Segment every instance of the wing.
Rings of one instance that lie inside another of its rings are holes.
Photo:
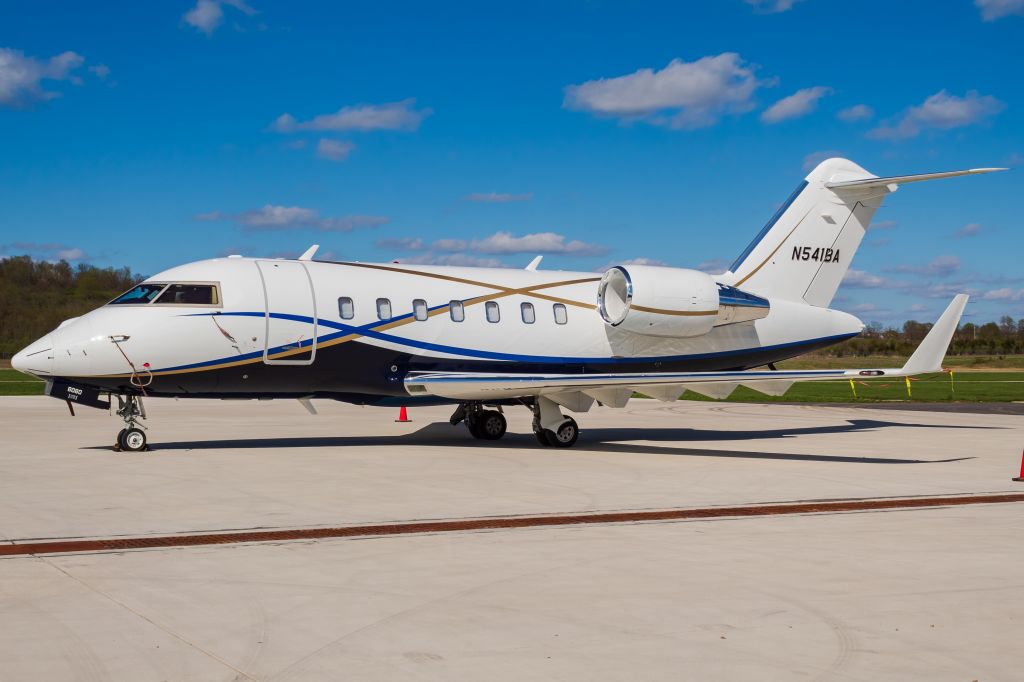
[[[632,373],[575,374],[456,373],[434,372],[412,373],[404,381],[410,395],[429,395],[456,400],[494,400],[543,395],[575,411],[586,411],[595,400],[613,407],[623,407],[635,390],[665,401],[674,401],[686,389],[716,398],[726,398],[737,386],[742,385],[772,395],[781,395],[795,382],[884,376],[901,377],[940,371],[943,358],[962,315],[968,296],[961,294],[956,296],[902,368],[813,370]]]

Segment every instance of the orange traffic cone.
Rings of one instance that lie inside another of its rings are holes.
[[[399,416],[395,421],[400,423],[409,422],[413,421],[408,417],[407,409],[405,406],[401,406]],[[1021,473],[1024,475],[1024,472]]]
[[[1020,482],[1024,482],[1024,453],[1022,453],[1021,471],[1019,476],[1012,479],[1014,481]]]

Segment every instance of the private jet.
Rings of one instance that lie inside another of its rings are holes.
[[[774,363],[851,339],[865,327],[857,317],[829,307],[882,199],[907,183],[1003,170],[987,168],[879,178],[846,159],[828,159],[809,173],[724,274],[714,275],[691,269],[622,264],[601,273],[541,270],[539,257],[522,270],[314,260],[316,245],[297,259],[226,257],[190,263],[154,275],[100,308],[67,321],[14,356],[12,366],[46,380],[46,394],[74,404],[114,410],[125,421],[115,447],[128,451],[147,450],[144,398],[295,399],[314,414],[313,398],[371,405],[454,404],[453,425],[464,422],[475,439],[498,440],[506,433],[505,408],[518,405],[532,410],[534,434],[543,447],[571,447],[580,433],[576,421],[562,411],[587,412],[595,403],[621,409],[637,392],[664,401],[676,401],[685,390],[724,399],[739,385],[781,396],[794,382],[883,376],[902,377],[939,370],[968,298],[957,294],[903,367],[886,369],[783,370]]]

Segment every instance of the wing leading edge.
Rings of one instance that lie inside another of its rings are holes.
[[[577,411],[586,411],[595,399],[609,406],[623,406],[635,390],[667,402],[675,400],[687,389],[716,398],[725,398],[740,384],[770,395],[782,395],[794,382],[861,378],[882,376],[901,377],[940,371],[944,357],[968,299],[968,295],[960,294],[955,297],[902,368],[812,370],[691,372],[576,374],[453,373],[437,372],[412,373],[405,380],[406,390],[413,395],[430,395],[456,400],[496,400],[521,397],[544,396]]]

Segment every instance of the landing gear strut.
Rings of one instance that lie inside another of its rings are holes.
[[[575,420],[562,414],[557,403],[547,398],[541,396],[531,400],[526,399],[522,402],[533,411],[533,430],[538,442],[545,447],[567,448],[574,445],[579,435],[579,427]],[[449,421],[453,426],[464,420],[470,433],[475,438],[483,440],[497,440],[504,436],[507,426],[506,419],[500,410],[487,409],[482,402],[472,401],[459,404]]]
[[[542,446],[566,448],[573,446],[578,438],[579,434],[579,427],[573,418],[562,415],[556,402],[542,396],[535,399],[532,409],[534,413],[533,428],[537,440]]]
[[[117,396],[118,404],[117,414],[125,421],[125,428],[118,433],[114,450],[136,452],[148,450],[146,435],[144,431],[146,427],[138,422],[146,418],[145,409],[140,398],[133,395],[121,396]]]
[[[471,435],[475,438],[483,440],[498,440],[505,435],[507,427],[506,419],[500,411],[485,409],[482,403],[473,402],[469,403],[463,403],[458,407],[450,420],[453,425],[464,420]]]

